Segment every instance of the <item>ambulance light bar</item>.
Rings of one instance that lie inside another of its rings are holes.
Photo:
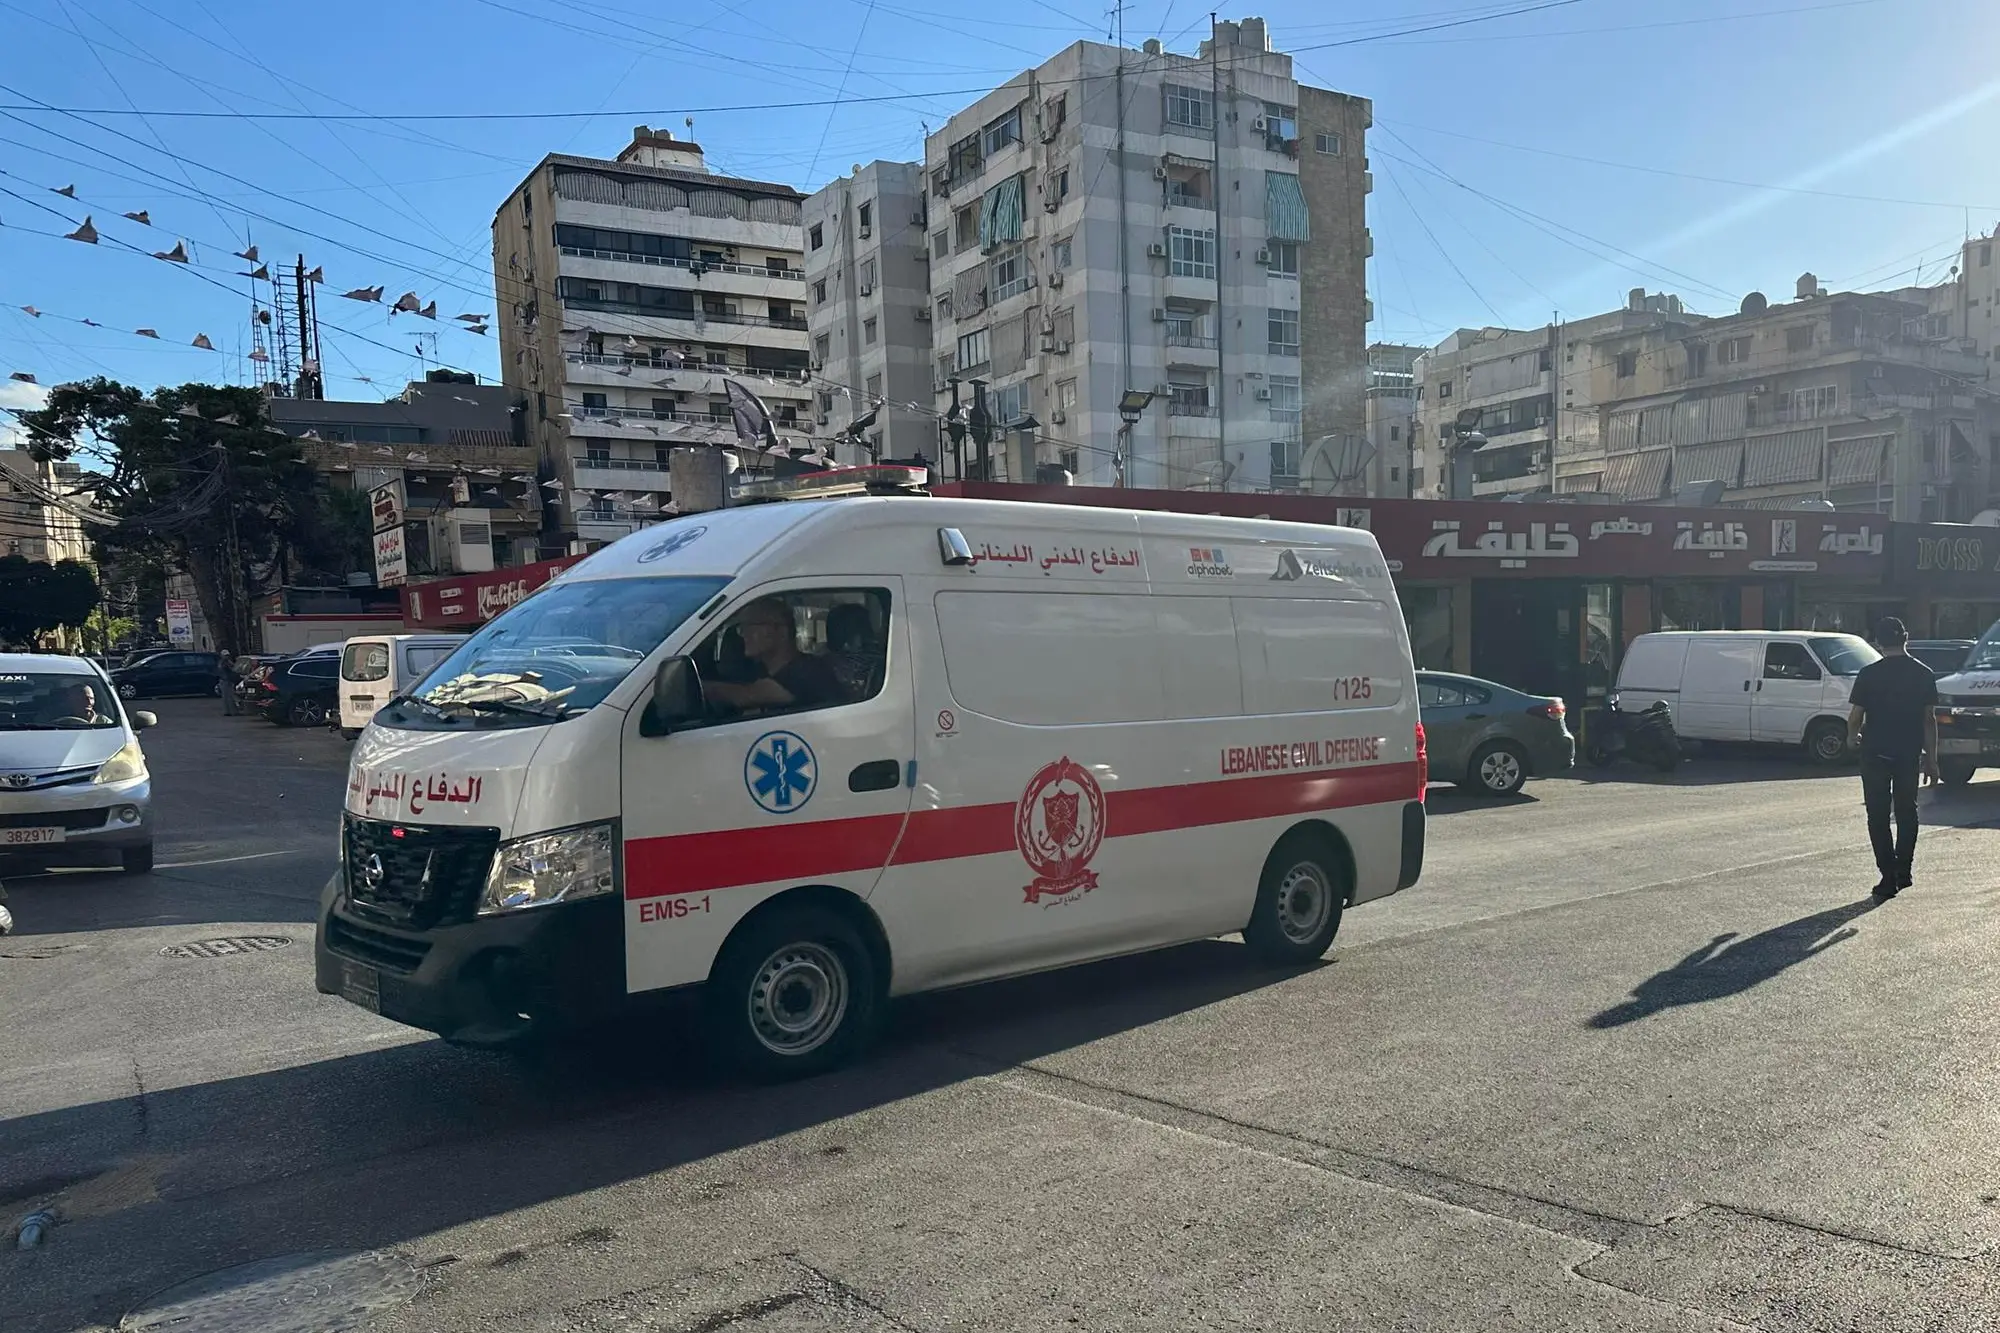
[[[788,477],[740,482],[731,487],[728,501],[731,505],[772,501],[825,499],[864,494],[927,494],[928,469],[920,466],[888,465],[868,465],[836,468]]]

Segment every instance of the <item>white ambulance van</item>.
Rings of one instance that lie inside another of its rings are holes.
[[[700,986],[717,1045],[752,1074],[777,1077],[831,1066],[862,1046],[889,998],[1238,932],[1263,957],[1302,964],[1327,950],[1346,908],[1415,884],[1423,860],[1425,761],[1410,646],[1384,557],[1370,533],[1330,527],[1075,506],[873,495],[738,506],[646,528],[592,556],[473,635],[407,699],[383,709],[357,743],[347,781],[340,868],[321,902],[316,963],[319,990],[466,1044],[507,1045],[671,989]]]

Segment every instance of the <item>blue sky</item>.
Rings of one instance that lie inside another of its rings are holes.
[[[713,168],[812,188],[859,161],[918,156],[923,132],[982,90],[1079,38],[1104,39],[1110,20],[1095,0],[1017,0],[1004,7],[922,0],[691,0],[671,7],[621,0],[451,0],[226,6],[215,0],[0,0],[0,122],[0,372],[28,371],[45,384],[101,373],[139,383],[251,379],[247,267],[231,254],[254,240],[264,260],[320,265],[329,396],[384,397],[436,362],[498,376],[497,344],[453,325],[450,315],[493,312],[488,224],[499,200],[546,151],[615,154],[639,119],[684,132],[688,109]],[[1672,8],[1620,0],[1507,0],[1396,0],[1340,7],[1285,0],[1221,14],[1261,14],[1306,81],[1373,98],[1374,340],[1432,343],[1456,326],[1582,316],[1619,305],[1630,287],[1678,291],[1694,310],[1720,314],[1751,288],[1785,296],[1803,269],[1840,288],[1941,280],[1963,233],[2000,225],[2000,7],[1989,0],[1688,0]],[[1123,11],[1128,44],[1156,35],[1190,53],[1208,28],[1199,0],[1146,0]],[[329,114],[359,110],[380,116],[583,111],[597,118],[354,122],[240,119],[229,113]],[[338,292],[377,285],[438,302],[437,324],[340,299]],[[106,240],[95,247],[59,239],[88,213]],[[747,105],[869,98],[832,107],[721,111]],[[213,118],[95,114],[134,110],[226,113]],[[184,239],[195,265],[151,259]],[[22,403],[29,392],[0,378],[0,403]],[[150,228],[120,217],[144,209]]]

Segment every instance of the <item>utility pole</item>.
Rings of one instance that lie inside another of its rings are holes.
[[[1227,439],[1226,313],[1227,309],[1224,258],[1227,252],[1224,230],[1221,129],[1223,116],[1219,77],[1219,27],[1216,13],[1211,11],[1210,65],[1211,81],[1211,130],[1213,153],[1211,187],[1214,198],[1216,300],[1217,382],[1215,400],[1218,435],[1218,484],[1225,492],[1229,473]],[[1174,487],[1174,480],[1168,477],[1167,486]]]
[[[987,405],[986,382],[975,378],[972,382],[974,396],[969,421],[970,430],[975,446],[975,464],[979,481],[986,482],[992,480],[990,449],[994,421]]]
[[[296,397],[307,400],[320,400],[324,397],[322,372],[320,368],[316,313],[316,302],[311,292],[311,281],[300,253],[295,266],[294,281],[301,358]]]

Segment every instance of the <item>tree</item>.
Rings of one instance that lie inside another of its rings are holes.
[[[146,392],[100,377],[51,389],[45,408],[22,416],[33,454],[45,458],[89,457],[110,470],[92,474],[93,504],[120,520],[97,535],[104,556],[182,570],[191,577],[205,616],[223,646],[241,652],[255,640],[252,598],[280,582],[297,544],[313,530],[324,502],[297,443],[269,423],[264,396],[253,388],[192,384]]]
[[[52,565],[12,555],[0,558],[0,641],[29,642],[58,627],[82,627],[99,603],[99,588],[90,567],[76,560],[63,560]]]

